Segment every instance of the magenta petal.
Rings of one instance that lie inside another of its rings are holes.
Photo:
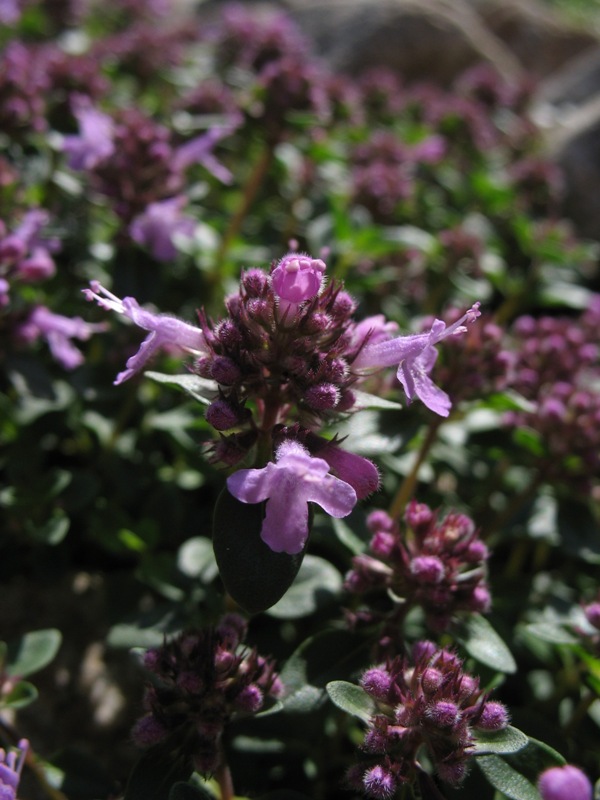
[[[316,482],[307,487],[307,491],[306,500],[317,503],[324,511],[334,517],[339,518],[346,516],[351,512],[357,501],[357,496],[355,491],[349,484],[330,474],[326,474],[319,482]]]
[[[264,469],[247,469],[239,470],[227,478],[227,486],[230,493],[238,500],[245,503],[257,503],[262,502],[269,497],[277,471],[276,465],[269,463]]]
[[[301,552],[308,537],[308,505],[304,498],[299,495],[288,494],[284,492],[278,492],[268,500],[260,538],[275,552],[285,552],[289,554],[295,554]]]
[[[363,499],[377,490],[379,486],[379,473],[376,466],[369,460],[331,444],[319,451],[319,456],[327,462],[341,480],[351,486],[354,490],[358,499]]]

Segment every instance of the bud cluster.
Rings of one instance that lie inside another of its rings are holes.
[[[346,577],[345,586],[351,592],[361,595],[373,593],[390,594],[400,601],[391,613],[362,611],[359,619],[374,622],[383,621],[390,630],[399,613],[403,615],[413,606],[421,606],[425,612],[427,624],[435,631],[445,631],[458,612],[485,612],[489,610],[491,601],[486,578],[487,547],[480,538],[472,520],[463,514],[452,512],[442,519],[426,505],[412,501],[406,512],[403,527],[383,511],[372,512],[366,521],[372,534],[368,553],[354,557],[353,568]]]
[[[448,784],[459,785],[467,773],[475,731],[498,731],[506,728],[509,722],[508,711],[502,703],[489,700],[479,685],[479,679],[463,671],[463,661],[452,652],[427,641],[419,641],[414,645],[412,663],[407,658],[399,657],[382,665],[369,669],[361,676],[361,686],[375,702],[375,711],[370,719],[361,749],[370,756],[370,767],[359,766],[352,769],[348,776],[350,784],[370,798],[388,800],[394,797],[399,788],[412,782],[419,768],[420,749],[424,748],[438,777]]]
[[[177,743],[193,761],[196,770],[205,775],[213,774],[220,762],[221,740],[225,727],[234,716],[254,714],[261,710],[269,698],[274,699],[281,693],[283,688],[270,659],[265,659],[243,644],[247,629],[245,620],[237,614],[227,614],[215,628],[185,632],[158,648],[148,650],[144,657],[144,665],[152,674],[152,681],[145,690],[144,703],[147,713],[135,724],[132,734],[134,741],[143,748],[169,739]]]

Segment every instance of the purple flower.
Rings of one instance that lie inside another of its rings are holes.
[[[22,340],[32,342],[40,336],[46,339],[54,359],[66,369],[74,369],[83,363],[84,357],[80,350],[72,343],[71,339],[88,340],[93,333],[105,330],[105,324],[90,324],[79,317],[71,318],[51,312],[46,306],[37,306],[31,312],[25,322],[21,324],[17,330],[17,336]]]
[[[356,493],[350,485],[329,473],[329,464],[322,459],[311,457],[307,450],[294,440],[283,441],[276,451],[276,462],[271,462],[262,469],[247,469],[236,472],[227,479],[227,485],[231,494],[243,503],[259,503],[268,500],[260,538],[275,552],[298,553],[303,549],[308,535],[308,502],[316,503],[332,516],[339,518],[349,514],[357,501]]]
[[[103,287],[98,281],[91,281],[91,289],[83,290],[87,300],[96,302],[103,308],[125,315],[137,325],[150,333],[140,346],[139,351],[126,362],[126,370],[118,374],[114,384],[118,385],[142,370],[150,359],[162,347],[174,347],[197,354],[203,354],[206,350],[204,335],[200,329],[174,317],[166,314],[155,314],[141,308],[134,298],[126,297],[122,300]]]
[[[17,794],[17,789],[20,781],[21,773],[29,746],[29,742],[23,738],[18,744],[19,753],[11,752],[7,753],[5,750],[0,748],[0,800],[16,800]]]
[[[232,133],[241,121],[241,116],[232,115],[230,124],[213,128],[201,135],[180,146],[174,153],[173,166],[176,171],[183,171],[195,163],[199,163],[206,169],[218,180],[227,185],[233,182],[233,174],[217,160],[212,151],[215,145],[223,138]]]
[[[398,364],[397,377],[402,384],[409,403],[417,396],[429,409],[442,416],[448,416],[451,406],[451,401],[447,394],[433,383],[429,375],[437,357],[435,345],[450,335],[457,335],[466,331],[464,324],[473,322],[480,315],[478,302],[459,319],[448,327],[442,320],[435,320],[429,332],[398,337],[366,345],[359,353],[353,364],[354,369],[363,370],[378,369]]]
[[[279,299],[279,309],[285,314],[288,310],[294,312],[299,304],[317,296],[321,287],[326,266],[322,260],[309,257],[311,256],[291,252],[281,259],[271,273],[272,286],[274,293]]]
[[[552,767],[543,772],[538,779],[538,788],[543,800],[592,800],[592,786],[586,775],[577,767],[570,765],[559,767]]]
[[[173,242],[176,236],[192,237],[195,225],[194,220],[181,214],[182,208],[186,201],[186,197],[180,196],[149,204],[144,212],[133,220],[129,228],[132,239],[140,245],[148,247],[154,257],[162,261],[167,261],[176,257],[177,250]]]
[[[73,102],[73,112],[79,124],[80,131],[79,135],[68,135],[63,138],[63,149],[67,156],[69,167],[75,170],[91,170],[104,160],[112,155],[115,149],[114,140],[115,130],[112,118],[93,107],[88,97],[81,95],[75,98]]]
[[[49,215],[45,210],[35,208],[26,212],[17,228],[9,235],[0,240],[0,260],[11,262],[16,262],[24,258],[28,251],[41,245],[40,231],[48,223]]]
[[[8,25],[12,25],[17,23],[21,16],[21,12],[20,3],[15,0],[0,0],[0,23]]]

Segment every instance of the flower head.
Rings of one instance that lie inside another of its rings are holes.
[[[73,102],[73,112],[79,124],[80,132],[76,135],[65,136],[63,142],[63,149],[67,156],[68,164],[71,169],[78,170],[90,170],[112,155],[115,149],[114,139],[115,133],[114,122],[110,116],[93,107],[89,98],[85,96],[77,96]]]
[[[380,666],[368,669],[361,678],[361,686],[374,702],[375,709],[369,721],[362,748],[371,764],[362,774],[361,787],[368,798],[385,798],[394,796],[394,787],[412,780],[419,769],[418,759],[422,750],[426,750],[438,776],[445,782],[458,785],[466,775],[475,729],[502,730],[508,725],[508,712],[501,703],[489,700],[480,688],[478,679],[462,671],[462,661],[450,651],[438,648],[430,642],[416,642],[412,659],[396,658]]]
[[[177,250],[173,240],[178,236],[190,237],[194,231],[195,223],[193,219],[182,214],[181,210],[186,201],[184,196],[175,197],[149,204],[145,211],[134,219],[128,228],[132,239],[139,244],[148,247],[155,258],[161,261],[167,261],[173,259],[177,256]]]
[[[22,770],[29,746],[29,742],[23,738],[18,744],[18,753],[12,752],[7,752],[0,748],[0,800],[16,800],[18,787]]]
[[[350,485],[329,473],[329,464],[322,459],[312,457],[304,447],[297,442],[289,440],[283,442],[276,451],[276,462],[270,462],[265,468],[240,470],[228,478],[227,485],[231,494],[243,503],[256,503],[267,501],[266,510],[260,538],[275,552],[298,553],[303,549],[308,536],[308,502],[319,504],[330,515],[339,518],[349,514],[357,501],[357,494]]]
[[[546,770],[541,774],[538,780],[538,788],[543,800],[592,800],[593,788],[587,776],[577,767],[568,764],[561,767],[553,767]]]
[[[127,369],[119,374],[114,382],[117,385],[130,378],[144,368],[150,359],[161,347],[175,347],[194,353],[202,353],[205,349],[204,335],[199,328],[166,314],[156,314],[141,308],[134,298],[126,297],[121,300],[96,281],[92,281],[90,289],[82,290],[89,301],[96,301],[103,309],[115,311],[129,318],[137,325],[150,333],[142,343],[138,352],[126,362]]]
[[[366,344],[359,352],[353,364],[354,369],[360,371],[381,368],[398,364],[397,376],[403,387],[409,403],[417,396],[430,410],[442,416],[448,416],[451,406],[451,401],[447,394],[432,382],[430,374],[437,357],[436,345],[448,336],[461,334],[466,331],[465,325],[474,321],[480,316],[479,303],[475,303],[460,319],[448,326],[441,320],[436,319],[429,332],[394,338]]]
[[[47,307],[39,305],[33,308],[26,320],[16,329],[16,336],[23,341],[30,342],[41,336],[47,341],[54,359],[66,369],[74,369],[83,363],[84,357],[80,350],[73,344],[72,339],[87,340],[93,333],[106,330],[106,326],[101,323],[88,323],[80,317],[71,318],[52,312]]]
[[[147,712],[136,724],[132,732],[133,740],[142,747],[152,746],[177,733],[196,769],[204,775],[211,774],[219,766],[223,731],[233,716],[253,714],[261,710],[269,699],[274,699],[281,694],[283,687],[272,662],[244,644],[247,628],[245,620],[236,614],[226,614],[215,627],[185,631],[160,647],[148,650],[143,657],[144,666],[152,673],[153,681],[146,689],[144,703]]]

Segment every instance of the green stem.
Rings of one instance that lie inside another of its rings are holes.
[[[226,256],[232,242],[238,234],[245,219],[255,199],[272,162],[276,142],[268,140],[265,144],[245,186],[240,204],[231,219],[227,228],[224,233],[220,246],[215,257],[215,269],[212,276],[215,281],[223,279],[220,267]]]
[[[388,513],[393,518],[398,518],[403,512],[406,506],[413,494],[417,482],[419,469],[425,460],[430,450],[436,439],[438,431],[444,419],[440,417],[436,417],[432,422],[418,452],[414,463],[410,472],[404,479],[391,503]]]
[[[235,794],[231,773],[228,765],[223,761],[215,773],[215,778],[218,784],[220,792],[220,800],[234,800]]]

